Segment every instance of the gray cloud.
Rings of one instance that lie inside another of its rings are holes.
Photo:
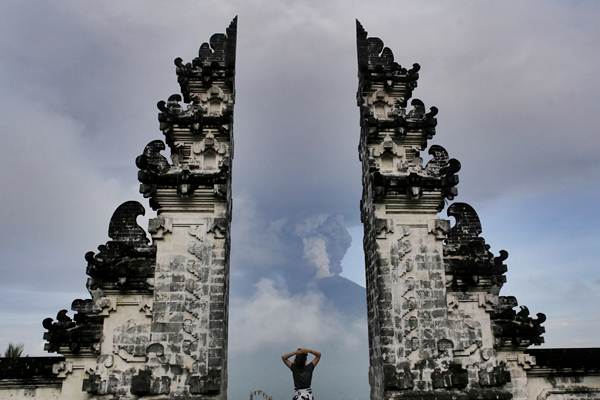
[[[320,347],[324,344],[334,341],[342,341],[341,345],[348,348],[348,351],[358,350],[363,344],[366,333],[366,317],[350,321],[334,307],[320,291],[308,291],[293,295],[284,287],[278,287],[273,280],[261,279],[255,286],[255,292],[250,298],[233,301],[231,325],[235,327],[230,339],[231,352],[252,352],[271,347],[281,347],[296,348],[300,345],[308,347]]]
[[[548,247],[528,246],[540,232],[562,228],[564,243],[576,228],[548,216],[541,225],[534,217],[544,208],[593,215],[598,196],[596,188],[587,198],[577,195],[600,179],[597,94],[600,90],[598,45],[600,5],[591,2],[453,3],[328,1],[190,1],[172,3],[137,1],[102,3],[4,1],[1,6],[0,62],[2,155],[0,213],[3,220],[0,313],[9,333],[20,332],[30,347],[39,342],[41,319],[68,305],[75,292],[84,288],[84,252],[105,241],[109,216],[121,201],[138,198],[134,160],[149,140],[162,137],[157,128],[155,102],[178,91],[172,59],[178,56],[188,60],[194,57],[200,43],[223,29],[233,15],[240,14],[238,51],[234,175],[232,294],[240,313],[236,323],[258,330],[247,315],[260,301],[287,302],[319,291],[313,279],[316,267],[306,256],[305,241],[325,272],[335,275],[348,244],[340,223],[299,234],[295,228],[318,215],[342,215],[346,225],[359,224],[360,168],[356,149],[359,131],[355,94],[357,85],[353,19],[358,16],[372,35],[382,37],[401,64],[422,63],[421,78],[414,95],[440,108],[438,132],[433,141],[443,145],[463,163],[459,199],[478,205],[485,223],[504,207],[516,207],[514,199],[539,199],[525,214],[502,213],[506,231],[487,224],[488,237],[508,237],[494,246],[513,245],[508,289],[527,300],[565,310],[548,321],[556,331],[562,326],[586,326],[585,317],[569,317],[570,308],[553,299],[557,287],[552,279],[583,280],[588,276],[585,268],[576,269],[575,276],[550,277],[544,268],[557,263]],[[351,358],[336,357],[341,372],[324,369],[330,376],[353,375],[363,391],[366,383],[365,371],[348,368]],[[241,393],[242,372],[232,364],[232,389]],[[231,354],[241,364],[252,368],[256,353]],[[511,238],[515,231],[532,230],[521,248]],[[341,307],[314,300],[315,314]],[[589,241],[576,249],[577,254],[593,254],[596,242]],[[257,291],[254,285],[265,277],[273,284]],[[534,297],[530,288],[535,285],[550,288]],[[579,341],[591,340],[584,329],[576,329]],[[542,264],[536,256],[545,251],[550,254]],[[334,280],[322,279],[330,292]],[[260,385],[260,376],[246,377]],[[365,333],[361,355],[367,351]],[[4,291],[10,285],[19,293]],[[253,301],[245,309],[243,299]],[[9,339],[3,334],[0,347]]]
[[[358,317],[340,313],[321,291],[310,290],[294,294],[271,280],[262,279],[255,286],[255,291],[249,298],[234,300],[231,307],[230,330],[230,375],[231,387],[228,395],[234,398],[243,398],[252,390],[260,388],[276,398],[284,398],[290,395],[291,374],[280,361],[280,355],[300,347],[315,348],[323,352],[323,359],[317,368],[313,380],[313,388],[322,398],[336,398],[359,399],[368,397],[368,385],[366,377],[368,372],[368,350],[365,345],[366,335],[366,313]]]
[[[342,272],[342,268],[341,261],[345,254],[351,243],[352,239],[346,227],[342,216],[319,215],[307,219],[296,226],[296,232],[302,239],[304,247],[304,258],[308,260],[316,269],[316,274],[317,278],[331,277]]]

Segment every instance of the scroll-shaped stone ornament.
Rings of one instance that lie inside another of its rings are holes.
[[[73,301],[72,309],[77,312],[72,320],[67,314],[67,310],[63,309],[58,312],[55,319],[47,318],[43,320],[42,325],[46,330],[43,337],[46,341],[45,350],[49,352],[59,352],[66,349],[75,354],[79,353],[84,348],[95,353],[99,351],[98,345],[102,335],[102,317],[99,317],[97,312],[91,304],[92,300],[78,300]]]
[[[141,182],[139,191],[146,198],[150,198],[150,206],[156,209],[157,205],[153,197],[156,191],[159,177],[170,170],[170,166],[167,159],[160,152],[166,149],[165,143],[160,140],[154,140],[147,144],[142,154],[136,158],[136,165],[139,169],[138,174],[138,180]]]
[[[67,314],[68,310],[64,309],[58,312],[56,316],[56,320],[50,317],[43,320],[42,326],[48,331],[44,333],[44,338],[47,342],[44,349],[49,352],[58,352],[61,345],[66,344],[70,344],[72,351],[76,352],[79,350],[78,343],[74,343],[71,339],[72,333],[71,333],[76,324]]]
[[[149,281],[153,275],[156,255],[156,248],[150,244],[145,231],[137,223],[137,217],[145,215],[145,208],[138,201],[128,201],[121,204],[114,212],[110,222],[108,235],[112,239],[105,244],[98,247],[99,253],[90,252],[86,253],[85,258],[88,263],[86,272],[90,278],[88,285],[88,289],[115,289],[123,291],[134,290],[150,290],[152,286]]]
[[[424,119],[426,113],[424,104],[420,99],[416,99],[416,98],[411,100],[411,106],[413,107],[407,114],[407,119]]]
[[[498,305],[491,316],[494,339],[494,346],[497,348],[525,348],[531,345],[541,345],[544,341],[543,334],[546,330],[542,325],[546,319],[545,313],[537,313],[535,318],[531,318],[529,309],[525,306],[518,306],[520,307],[518,312],[513,309],[519,304],[514,296],[500,296]]]
[[[167,172],[170,168],[168,161],[160,152],[167,148],[162,140],[153,140],[147,144],[142,154],[136,158],[136,165],[140,170],[139,174],[162,174]]]
[[[457,186],[459,182],[459,178],[457,174],[461,168],[461,163],[457,159],[451,158],[445,166],[440,169],[439,172],[443,179],[442,193],[445,198],[449,200],[453,200],[458,194]]]
[[[167,103],[162,100],[157,103],[157,107],[163,115],[170,116],[176,116],[180,114],[184,110],[180,103],[182,100],[182,96],[178,94],[174,94],[168,97]]]
[[[507,269],[503,261],[507,259],[509,253],[504,250],[500,251],[500,255],[496,257],[489,251],[490,246],[486,243],[484,238],[480,237],[482,230],[480,220],[475,210],[469,204],[456,202],[450,205],[447,211],[447,216],[455,218],[455,223],[448,232],[444,248],[447,273],[452,277],[451,285],[462,290],[478,287],[485,287],[496,294],[506,279],[504,275]]]
[[[428,173],[433,176],[440,176],[440,170],[448,165],[449,159],[449,155],[445,148],[439,145],[432,145],[429,149],[428,154],[432,156],[432,158],[427,164],[425,168]]]
[[[426,113],[426,108],[423,102],[419,99],[412,99],[410,103],[412,107],[406,114],[406,124],[408,129],[421,131],[423,136],[422,147],[424,149],[428,140],[432,139],[436,132],[438,108],[434,106],[430,107],[430,111]]]
[[[109,237],[115,241],[131,244],[145,244],[149,242],[145,231],[137,223],[137,217],[145,215],[145,209],[138,201],[127,201],[118,206],[114,212],[110,220],[108,233]]]
[[[194,134],[201,132],[203,117],[206,111],[201,104],[195,101],[195,97],[192,97],[192,102],[185,107],[181,103],[183,97],[179,94],[174,94],[169,97],[167,101],[162,100],[157,103],[157,107],[160,111],[158,115],[159,125],[160,130],[165,134],[167,143],[171,149],[172,154],[177,153],[178,145],[173,136],[172,128],[176,127],[183,128],[188,128]]]
[[[479,239],[479,236],[482,232],[481,224],[478,216],[475,210],[469,204],[458,202],[452,204],[448,207],[447,214],[450,217],[454,217],[456,221],[455,225],[449,230],[448,235],[447,242],[449,246],[463,246]]]

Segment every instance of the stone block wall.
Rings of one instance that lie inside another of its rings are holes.
[[[427,110],[422,100],[411,98],[419,77],[420,65],[404,68],[395,61],[392,51],[378,38],[370,37],[357,21],[357,38],[359,87],[357,95],[361,125],[359,152],[362,168],[363,193],[361,203],[361,214],[365,232],[364,244],[367,285],[371,399],[416,398],[439,399],[454,398],[509,399],[519,388],[509,385],[511,373],[508,361],[499,357],[498,350],[521,351],[531,344],[541,344],[543,314],[533,319],[526,308],[517,313],[514,309],[517,301],[497,295],[504,281],[506,251],[495,257],[480,234],[481,228],[477,214],[468,204],[454,203],[448,207],[448,215],[456,220],[453,224],[436,216],[456,195],[460,162],[450,158],[443,146],[427,144],[436,133],[438,109],[434,107]]]
[[[26,360],[16,379],[0,372],[0,397],[18,398],[109,399],[227,399],[227,340],[229,263],[231,207],[231,162],[233,155],[233,114],[237,18],[224,33],[213,35],[208,43],[201,44],[197,57],[188,63],[176,58],[175,67],[182,94],[176,94],[158,103],[159,127],[166,140],[151,140],[136,161],[140,190],[157,214],[149,223],[150,241],[146,232],[136,222],[137,217],[146,213],[144,207],[136,201],[125,202],[117,208],[110,221],[109,241],[86,255],[90,299],[73,301],[73,316],[66,310],[59,311],[56,317],[43,320],[47,350],[64,356],[44,361],[42,369],[36,367],[42,359]]]

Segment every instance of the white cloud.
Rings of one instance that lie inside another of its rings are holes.
[[[231,305],[230,336],[229,348],[233,352],[254,352],[262,348],[285,347],[293,349],[299,346],[316,347],[333,342],[345,347],[351,352],[364,344],[366,337],[366,319],[347,319],[330,306],[322,294],[310,291],[292,296],[285,288],[277,286],[273,280],[262,279],[255,286],[255,293],[250,298],[233,300]]]

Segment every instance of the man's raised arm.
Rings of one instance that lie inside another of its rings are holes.
[[[305,351],[304,352],[312,354],[314,357],[311,362],[315,367],[319,362],[321,357],[321,353],[318,351],[310,349],[305,349],[307,348],[301,350]]]
[[[298,351],[287,353],[281,356],[281,358],[285,365],[289,368],[291,368],[292,364],[292,362],[288,359],[292,356],[296,355],[300,349],[296,350]]]

